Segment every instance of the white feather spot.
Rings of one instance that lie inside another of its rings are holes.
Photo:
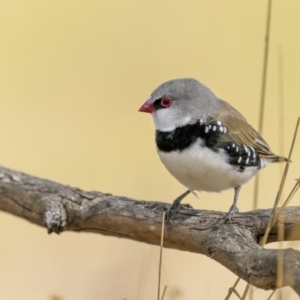
[[[222,124],[222,122],[221,121],[217,121],[217,123],[220,127]]]
[[[235,147],[235,143],[232,143],[232,147],[234,148]]]
[[[221,133],[222,131],[223,133],[223,129],[224,129],[221,125],[219,129]]]
[[[250,149],[248,152],[248,157],[250,157],[251,153]]]
[[[251,146],[250,148],[253,152],[253,158],[255,161],[256,157],[256,153],[253,147]]]
[[[199,121],[201,125],[205,122],[204,121],[202,117]]]
[[[236,152],[240,151],[239,150],[239,147],[236,147]]]
[[[224,125],[224,133],[228,132],[227,131],[227,129]]]
[[[249,161],[249,157],[247,157],[245,164],[247,165]]]
[[[215,126],[214,125],[212,130],[215,131],[216,131],[217,127]]]
[[[238,162],[239,164],[241,162],[242,158],[243,157],[239,157]]]
[[[209,126],[206,126],[205,129],[205,133],[208,133],[209,130]]]
[[[246,153],[248,153],[248,149],[244,144],[243,146],[244,148]]]
[[[230,146],[227,146],[227,149],[230,149]]]
[[[212,126],[211,125],[207,126],[209,127],[210,130]]]

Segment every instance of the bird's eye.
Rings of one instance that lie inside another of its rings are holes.
[[[160,103],[161,103],[162,106],[166,108],[167,107],[168,107],[172,104],[173,100],[171,98],[165,97],[163,98],[162,98]]]

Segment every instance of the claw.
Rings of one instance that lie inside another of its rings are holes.
[[[199,199],[198,195],[197,194],[194,190],[190,190],[190,191],[195,197]]]
[[[212,228],[212,230],[216,230],[217,229],[222,225],[226,223],[230,222],[235,213],[238,212],[238,208],[235,206],[233,207],[231,207],[229,211],[220,219],[217,221],[216,226],[215,224]]]
[[[180,205],[180,202],[178,202],[174,201],[172,205],[170,205],[170,206],[166,213],[166,225],[168,230],[171,230],[172,229],[171,222],[171,217],[177,212]]]
[[[171,218],[178,210],[180,206],[180,202],[191,192],[192,192],[191,190],[187,190],[187,191],[174,200],[174,201],[168,210],[167,210],[165,218],[166,222],[166,226],[168,230],[171,230],[172,226],[171,225]]]

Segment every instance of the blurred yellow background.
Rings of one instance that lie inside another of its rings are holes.
[[[195,77],[207,85],[221,98],[228,101],[245,115],[249,122],[257,128],[262,67],[267,1],[256,0],[206,1],[161,0],[93,1],[0,1],[0,164],[34,175],[89,190],[97,190],[144,200],[157,200],[170,202],[185,189],[166,171],[156,155],[152,120],[149,115],[138,113],[138,109],[155,87],[164,81],[180,77]],[[45,230],[13,216],[0,212],[0,299],[50,299],[51,295],[60,295],[64,300],[127,299],[156,299],[159,247],[93,234],[65,232],[59,236],[47,234]],[[276,153],[287,155],[297,118],[300,114],[300,34],[299,1],[274,1],[272,13],[270,51],[263,135]],[[162,285],[169,285],[165,299],[223,299],[236,277],[219,264],[204,256],[172,250],[164,250]],[[259,208],[267,208],[272,206],[278,187],[282,166],[272,165],[260,174]],[[220,194],[199,193],[200,200],[191,196],[186,200],[196,208],[227,211],[232,201],[233,191]],[[284,105],[284,153],[280,153],[279,74],[279,49],[283,51]],[[239,211],[252,210],[254,179],[240,192]],[[285,195],[299,176],[300,142],[299,137],[285,191]],[[254,289],[255,299],[266,299],[270,293]],[[284,299],[299,299],[293,291],[286,287]],[[299,205],[299,193],[294,199],[292,205]],[[239,286],[241,293],[244,283]]]

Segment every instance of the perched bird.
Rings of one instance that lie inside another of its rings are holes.
[[[141,107],[138,111],[151,113],[155,124],[157,152],[162,162],[170,173],[181,183],[185,186],[188,190],[174,201],[167,213],[167,222],[170,222],[171,215],[177,210],[182,199],[191,192],[196,191],[219,192],[229,189],[234,189],[234,202],[220,224],[229,221],[237,210],[237,200],[242,185],[246,183],[270,162],[282,162],[288,159],[274,154],[266,142],[260,135],[246,120],[239,112],[226,102],[218,98],[208,87],[193,78],[181,78],[165,82],[153,91],[150,98]]]

